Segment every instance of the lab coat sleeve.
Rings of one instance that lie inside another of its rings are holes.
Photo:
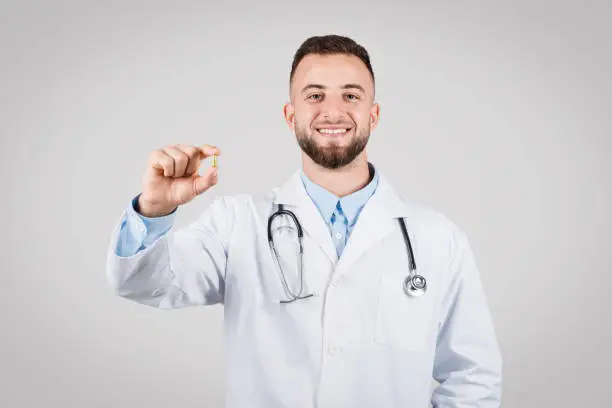
[[[502,360],[491,317],[475,260],[467,238],[460,232],[456,232],[450,248],[451,258],[447,272],[449,285],[443,300],[444,307],[440,322],[433,376],[439,384],[434,390],[432,396],[432,407],[437,408],[498,408],[501,403]]]
[[[190,306],[219,304],[223,302],[228,234],[231,221],[231,212],[226,198],[221,197],[213,200],[198,219],[185,227],[173,232],[173,224],[167,224],[171,218],[159,224],[162,232],[147,235],[146,230],[142,228],[132,236],[131,232],[139,228],[126,228],[130,221],[142,227],[145,223],[137,223],[129,208],[125,210],[113,230],[107,253],[106,276],[112,288],[118,296],[143,304],[162,309],[172,309]]]

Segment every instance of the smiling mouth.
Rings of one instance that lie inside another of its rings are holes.
[[[329,137],[336,137],[344,135],[349,132],[350,132],[352,128],[348,127],[350,128],[318,128],[316,129],[318,133],[324,136]]]

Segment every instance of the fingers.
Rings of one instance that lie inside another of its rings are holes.
[[[213,167],[209,167],[202,176],[200,176],[193,178],[192,185],[194,196],[201,194],[206,191],[213,186],[217,184],[218,180],[218,173],[217,169]]]
[[[182,144],[166,146],[165,148],[153,151],[150,157],[150,162],[151,166],[164,176],[177,178],[187,176],[191,176],[196,173],[200,166],[202,160],[212,155],[220,155],[220,149],[210,145],[195,146]]]
[[[190,158],[182,149],[177,146],[169,146],[163,149],[165,153],[172,158],[174,166],[172,174],[168,176],[175,177],[181,177],[185,175],[185,171],[189,163]]]
[[[221,152],[219,148],[206,144],[199,146],[200,150],[201,151],[205,158],[213,155],[217,155],[217,156],[221,155]]]
[[[171,177],[174,173],[174,161],[169,155],[165,153],[163,149],[159,149],[152,152],[149,159],[151,167],[153,168],[166,177]]]

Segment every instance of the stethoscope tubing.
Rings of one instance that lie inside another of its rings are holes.
[[[302,242],[303,236],[303,229],[297,217],[292,211],[284,209],[283,204],[278,204],[278,210],[268,217],[267,232],[269,245],[273,254],[273,258],[277,266],[280,278],[286,291],[293,299],[281,301],[281,303],[290,303],[296,300],[310,297],[315,294],[302,295],[303,289],[303,246]],[[275,218],[283,215],[287,215],[291,218],[297,229],[299,249],[299,262],[300,290],[297,295],[290,289],[280,263],[272,235],[272,223]],[[403,282],[403,288],[406,295],[418,297],[423,295],[427,288],[426,278],[416,272],[417,268],[416,262],[412,245],[403,217],[399,217],[398,219],[409,258],[409,274]]]

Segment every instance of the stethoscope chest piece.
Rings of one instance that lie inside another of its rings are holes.
[[[427,288],[427,284],[426,279],[422,275],[416,274],[412,274],[405,278],[403,285],[404,292],[409,296],[416,296],[414,297],[422,296],[426,292]]]

